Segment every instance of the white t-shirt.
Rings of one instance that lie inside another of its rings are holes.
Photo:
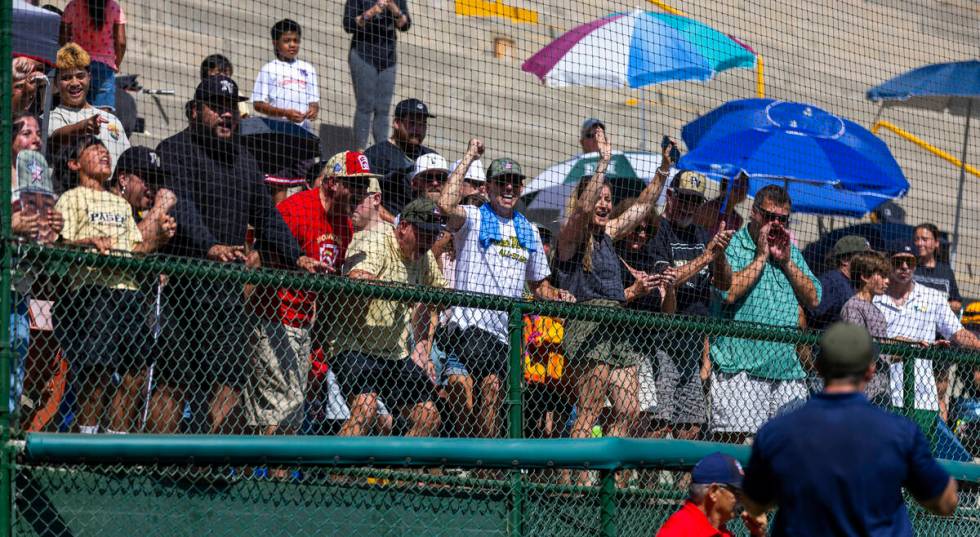
[[[63,106],[59,106],[49,112],[48,135],[63,127],[71,125],[87,119],[97,114],[101,116],[109,122],[102,124],[98,137],[110,152],[113,173],[119,157],[124,151],[130,147],[130,142],[121,123],[117,117],[110,113],[89,105],[80,109],[76,109]]]
[[[319,103],[319,95],[316,71],[312,65],[298,59],[290,63],[277,59],[266,64],[261,70],[255,82],[251,98],[252,103],[265,102],[277,108],[292,109],[306,113],[310,103]],[[310,131],[309,119],[298,124]]]
[[[502,240],[492,244],[485,250],[479,244],[481,214],[479,209],[471,206],[462,206],[466,213],[466,221],[454,235],[454,244],[456,253],[455,274],[455,290],[518,298],[523,295],[527,282],[536,282],[546,279],[550,274],[546,256],[541,246],[541,241],[536,228],[534,232],[538,246],[535,252],[530,252],[519,244],[513,220],[498,217]],[[506,312],[457,307],[453,309],[450,322],[461,328],[466,328],[474,325],[496,335],[503,341],[507,341],[508,325]]]
[[[900,307],[887,295],[876,296],[873,302],[883,314],[887,323],[887,337],[892,338],[902,338],[933,343],[937,332],[947,339],[964,328],[949,306],[946,297],[938,291],[914,282],[912,290],[904,304]],[[918,359],[915,364],[915,408],[923,410],[938,410],[938,396],[934,374],[932,360]],[[903,402],[903,367],[901,363],[893,363],[889,368],[892,406],[902,407]]]

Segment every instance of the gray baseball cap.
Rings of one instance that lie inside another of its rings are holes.
[[[826,330],[820,340],[820,352],[817,359],[818,368],[822,376],[832,378],[863,373],[877,357],[878,351],[877,345],[871,337],[867,329],[861,326],[847,323],[837,323]]]

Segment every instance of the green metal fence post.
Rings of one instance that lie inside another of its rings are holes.
[[[12,85],[12,36],[13,0],[0,0],[0,75],[0,127],[0,180],[0,246],[2,253],[0,264],[0,427],[2,438],[0,461],[0,536],[6,537],[13,534],[13,472],[12,457],[8,450],[11,433],[12,419],[10,405],[10,373],[13,354],[11,344],[12,258],[10,245],[11,233],[11,179],[12,99],[11,91]]]
[[[616,537],[618,534],[618,524],[617,520],[618,508],[616,496],[617,490],[615,477],[616,473],[612,470],[601,470],[600,475],[600,530],[602,537]]]
[[[508,438],[518,439],[523,437],[523,402],[522,391],[523,371],[522,354],[523,332],[523,310],[517,302],[510,306],[508,324],[510,349],[509,360],[508,391]],[[510,476],[511,486],[511,501],[508,519],[508,534],[512,537],[519,537],[523,534],[524,498],[523,478],[520,469],[513,469]]]

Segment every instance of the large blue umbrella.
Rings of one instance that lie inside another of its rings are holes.
[[[750,192],[766,182],[783,184],[798,195],[793,197],[794,207],[800,211],[827,214],[862,215],[885,200],[903,196],[910,185],[885,143],[856,123],[839,117],[812,105],[763,99],[746,99],[729,102],[685,126],[681,133],[689,151],[678,163],[679,168],[696,170],[711,176],[733,177],[742,169],[751,177]]]
[[[955,254],[957,247],[966,165],[967,146],[969,138],[971,116],[980,117],[980,60],[965,61],[922,66],[897,76],[867,91],[867,98],[872,101],[881,103],[886,106],[896,106],[927,109],[941,112],[946,111],[954,115],[966,117],[957,200],[956,204],[951,251]]]

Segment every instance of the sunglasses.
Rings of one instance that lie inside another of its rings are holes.
[[[907,265],[911,269],[916,268],[917,264],[917,259],[913,256],[901,255],[903,256],[896,256],[891,258],[891,264],[894,269],[900,269],[903,265]]]
[[[762,217],[765,222],[773,222],[777,221],[785,226],[789,224],[790,218],[789,214],[783,215],[771,212],[761,208],[762,207],[756,207],[755,209]]]
[[[638,235],[644,233],[649,236],[653,234],[653,227],[650,225],[643,225],[635,227],[632,233]]]
[[[499,186],[503,186],[510,185],[515,188],[519,188],[523,184],[523,180],[521,177],[513,176],[508,176],[500,176],[492,179],[491,182]]]

